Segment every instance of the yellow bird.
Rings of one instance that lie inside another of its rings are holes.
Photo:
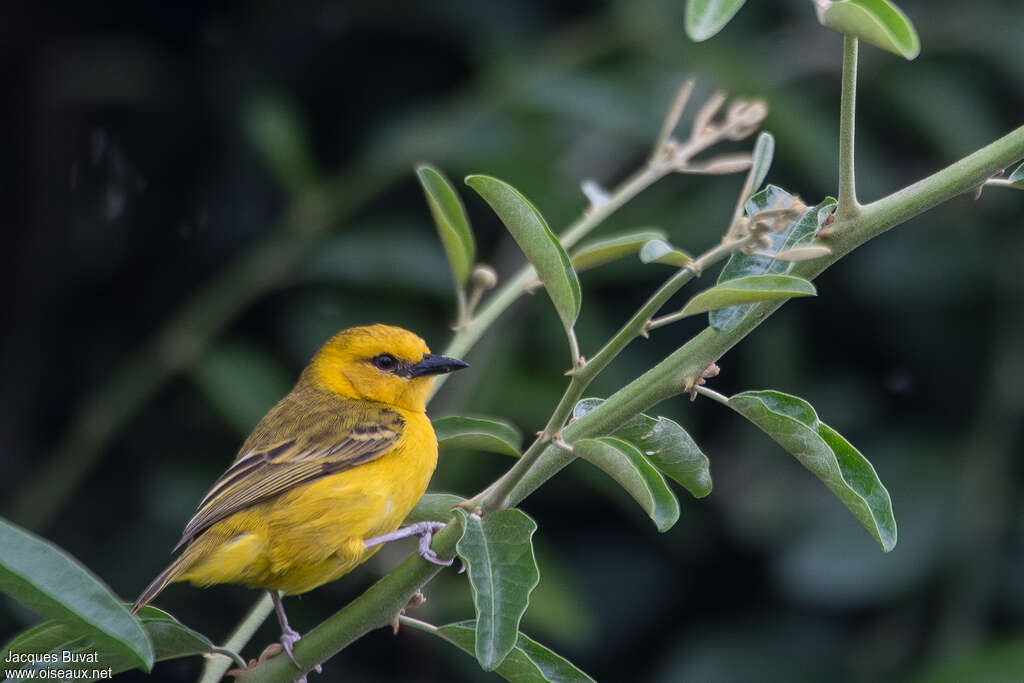
[[[420,536],[419,553],[427,560],[442,564],[430,547],[431,535],[444,524],[427,522],[397,529],[424,492],[437,463],[437,439],[424,408],[435,376],[468,367],[464,361],[431,353],[422,338],[401,328],[377,324],[347,329],[332,337],[317,351],[292,390],[263,417],[237,453],[234,461],[201,501],[177,545],[185,550],[138,596],[132,612],[151,602],[168,583],[185,580],[202,587],[225,582],[269,590],[282,627],[282,646],[294,662],[293,645],[300,635],[289,626],[279,593],[300,594],[343,576],[375,553],[383,542],[415,535]]]

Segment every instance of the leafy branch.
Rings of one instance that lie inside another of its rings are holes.
[[[708,394],[700,384],[713,364],[785,302],[785,298],[752,303],[735,325],[725,332],[710,326],[662,361],[589,411],[544,439],[543,434],[504,476],[472,500],[500,510],[519,503],[578,456],[567,447],[614,433],[636,416],[662,400],[687,392]],[[998,170],[1024,156],[1024,127],[1019,128],[946,168],[884,198],[863,206],[858,217],[837,220],[817,234],[830,252],[811,260],[794,262],[787,274],[808,281],[863,243],[922,212],[977,187]],[[384,618],[436,574],[438,569],[412,557],[383,580],[311,632],[296,647],[296,657],[310,667],[329,651],[335,651],[359,636],[387,622]],[[850,483],[872,471],[851,446],[826,427],[816,427],[837,469],[816,473],[842,493],[841,499],[856,507],[873,494],[870,489],[852,489]],[[571,373],[570,385],[544,432],[562,425],[558,417],[567,419],[572,397],[580,390],[578,376],[601,366],[602,352],[608,360],[638,334],[648,318],[636,314],[590,362]],[[246,675],[253,681],[284,681],[295,672],[289,663],[278,657],[259,666]],[[690,269],[681,269],[655,293],[642,310],[656,309],[668,288],[681,286],[696,274]],[[877,508],[862,508],[884,547],[890,547],[895,538],[885,517],[877,518]],[[436,541],[433,549],[443,556],[453,553],[457,534],[449,526]],[[514,300],[508,285],[488,305]],[[787,399],[782,409],[800,411],[800,403]],[[716,400],[732,403],[736,399],[718,396]],[[367,613],[378,615],[375,621],[366,621]],[[842,467],[853,467],[848,475]],[[526,281],[529,271],[519,276]],[[390,593],[379,588],[388,585]],[[806,424],[817,425],[816,418]]]
[[[742,140],[754,133],[767,112],[763,102],[737,100],[727,107],[725,94],[715,92],[697,112],[687,139],[673,137],[694,88],[686,82],[671,105],[648,161],[610,193],[588,181],[582,187],[590,205],[583,215],[556,238],[537,207],[507,182],[477,174],[465,180],[495,210],[527,257],[527,264],[485,300],[497,277],[487,264],[475,263],[475,244],[461,198],[442,172],[426,164],[416,168],[451,267],[458,313],[449,355],[463,355],[522,293],[543,284],[562,321],[570,353],[569,383],[538,437],[521,453],[519,432],[506,423],[480,418],[449,418],[434,425],[441,444],[518,456],[506,473],[467,501],[452,495],[427,494],[409,519],[449,522],[434,538],[433,550],[443,559],[459,555],[467,566],[477,619],[439,627],[401,614],[441,568],[413,556],[300,640],[294,650],[303,674],[372,629],[403,623],[474,653],[483,668],[516,680],[529,676],[547,680],[590,680],[587,675],[517,630],[539,576],[530,541],[537,525],[515,506],[576,458],[583,458],[615,479],[665,532],[679,517],[679,503],[664,476],[677,480],[697,498],[711,491],[707,457],[677,423],[643,413],[662,400],[683,394],[708,397],[757,425],[825,484],[887,551],[896,544],[897,532],[889,496],[869,461],[801,399],[769,389],[724,396],[705,385],[718,374],[720,358],[790,298],[817,294],[810,281],[851,250],[921,212],[964,193],[987,186],[1020,188],[1024,164],[1004,180],[993,176],[1024,155],[1024,127],[902,190],[863,206],[857,202],[854,172],[854,123],[858,40],[912,59],[920,49],[912,24],[889,0],[815,0],[820,23],[844,34],[838,202],[828,197],[812,207],[774,185],[759,191],[770,166],[775,140],[766,132],[757,137],[752,154],[728,154],[701,161],[697,156],[723,140]],[[10,525],[0,524],[8,542],[58,568],[68,583],[53,582],[54,573],[35,577],[29,564],[0,563],[0,587],[53,619],[7,643],[10,653],[65,646],[86,635],[123,669],[137,666],[148,670],[157,659],[199,653],[232,659],[267,613],[258,604],[223,649],[156,610],[135,621],[107,588],[60,551]],[[655,232],[621,235],[568,254],[572,247],[635,196],[668,173],[728,173],[749,171],[721,241],[694,258]],[[591,358],[583,357],[574,327],[583,299],[575,271],[637,252],[643,262],[669,265],[675,270]],[[582,398],[594,379],[631,343],[685,317],[708,312],[710,326],[605,400]],[[687,8],[687,31],[702,41],[715,33],[743,6],[743,0],[691,0]],[[288,681],[298,673],[289,658],[275,656],[234,672],[246,681]],[[312,176],[307,157],[292,150],[294,140],[267,153],[282,156],[283,184],[297,190]],[[716,283],[673,312],[660,313],[681,288],[727,258]],[[323,212],[322,195],[309,194],[308,210]],[[220,678],[220,663],[209,666],[203,680]],[[197,353],[186,338],[177,352]]]

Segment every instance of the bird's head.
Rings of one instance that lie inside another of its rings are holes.
[[[349,328],[335,335],[317,351],[307,370],[307,379],[320,388],[348,397],[378,402],[414,411],[423,412],[435,376],[467,367],[466,363],[458,359],[432,354],[424,341],[416,335],[402,328],[379,324]]]

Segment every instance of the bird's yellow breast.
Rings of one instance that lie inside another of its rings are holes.
[[[210,526],[188,549],[195,553],[196,562],[178,578],[202,585],[227,582],[283,591],[292,594],[305,592],[343,575],[371,556],[378,548],[364,548],[363,540],[396,529],[425,491],[437,463],[437,445],[432,426],[424,413],[400,410],[406,426],[393,448],[374,460],[290,489],[277,497],[238,512]]]

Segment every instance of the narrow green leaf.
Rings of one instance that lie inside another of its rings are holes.
[[[137,615],[153,642],[157,661],[213,652],[216,646],[205,636],[184,625],[168,613],[148,605],[142,609]]]
[[[813,284],[802,278],[785,275],[753,275],[725,281],[693,296],[682,309],[681,314],[687,316],[735,305],[754,303],[762,301],[816,295],[816,290]]]
[[[475,242],[464,206],[455,188],[444,174],[438,169],[428,164],[418,164],[415,169],[419,181],[423,189],[441,241],[446,253],[456,286],[460,289],[466,286],[475,258]]]
[[[593,679],[564,658],[523,634],[519,633],[514,647],[505,659],[494,671],[512,683],[593,683]],[[439,626],[435,634],[472,655],[475,651],[476,627],[475,619]]]
[[[692,260],[692,257],[684,251],[676,248],[664,241],[659,239],[655,239],[644,244],[640,250],[639,257],[643,263],[657,263],[680,267],[684,266]]]
[[[744,392],[730,397],[728,405],[759,427],[817,476],[843,503],[876,539],[887,553],[897,543],[897,528],[892,510],[890,497],[870,462],[837,432],[820,421],[812,406],[804,400],[781,392],[768,390]]]
[[[465,519],[465,532],[455,547],[466,566],[477,617],[477,637],[475,645],[475,656],[484,670],[491,671],[499,666],[516,645],[519,623],[529,603],[530,594],[536,586],[540,577],[532,546],[532,536],[537,527],[536,523],[522,511],[513,508],[503,510],[481,517],[458,510],[458,514]]]
[[[579,280],[564,249],[534,205],[512,186],[491,176],[471,175],[464,181],[484,198],[503,222],[530,262],[547,291],[566,329],[572,329],[579,314],[582,300]]]
[[[433,426],[437,436],[439,449],[444,450],[464,449],[497,453],[515,457],[519,457],[522,440],[521,434],[515,426],[503,420],[495,418],[463,417],[446,417],[433,420]]]
[[[100,580],[74,559],[52,544],[0,519],[0,590],[43,616],[66,623],[80,636],[87,636],[99,645],[124,655],[147,672],[151,670],[154,659],[153,648],[141,626],[120,601]]]
[[[1024,189],[1024,163],[1022,163],[1009,175],[1008,180],[1015,188]]]
[[[728,23],[744,4],[746,0],[687,0],[685,15],[685,26],[687,35],[695,42],[701,42],[714,36]]]
[[[920,53],[920,42],[914,26],[906,15],[893,3],[888,0],[840,0],[836,2],[815,1],[819,22],[823,25],[844,34],[855,37],[910,60],[914,59]]]
[[[403,526],[423,521],[433,521],[448,522],[453,516],[453,508],[466,499],[453,494],[433,493],[426,493],[420,499],[403,522]]]
[[[573,444],[575,454],[596,466],[614,479],[636,500],[652,519],[659,531],[664,532],[671,528],[679,518],[680,512],[678,501],[658,471],[649,463],[635,446],[619,438],[606,436],[595,439],[582,439]]]
[[[700,498],[709,494],[712,489],[709,460],[685,429],[673,420],[665,417],[654,417],[638,413],[612,435],[630,443],[643,453],[644,457],[663,473],[682,485],[695,497]],[[573,411],[573,419],[578,419],[604,401],[599,398],[585,398],[577,403]]]
[[[620,235],[616,237],[592,242],[580,246],[570,255],[571,262],[577,273],[594,268],[636,253],[642,248],[644,244],[652,240],[660,240],[665,238],[665,234],[660,231],[642,231]]]
[[[281,183],[293,194],[314,181],[316,169],[302,115],[292,103],[280,95],[264,94],[254,98],[247,103],[243,112],[243,128],[249,140]]]
[[[750,185],[750,196],[758,191],[766,178],[773,160],[775,145],[774,137],[768,131],[761,131],[757,137],[752,155],[752,164],[748,174],[751,180]]]
[[[835,209],[835,200],[829,197],[816,206],[808,208],[781,231],[768,233],[771,244],[760,251],[772,254],[812,242],[816,233],[823,225],[829,214]],[[753,275],[786,274],[793,266],[793,262],[761,254],[745,254],[737,251],[730,258],[719,274],[718,283]],[[794,197],[779,187],[769,184],[765,189],[753,195],[744,205],[748,217],[766,210],[782,209],[793,205]],[[743,304],[710,311],[709,324],[718,331],[728,332],[736,328],[753,304]]]
[[[2,650],[2,661],[13,659],[23,660],[33,655],[37,658],[52,653],[59,657],[53,663],[41,662],[34,665],[23,665],[20,669],[33,671],[68,669],[101,672],[96,676],[76,677],[75,681],[91,681],[109,677],[105,673],[109,668],[111,675],[139,667],[135,658],[126,657],[123,652],[97,646],[66,623],[48,620],[15,636]],[[193,655],[212,653],[214,644],[206,637],[180,623],[171,615],[156,608],[146,606],[140,611],[137,617],[153,645],[156,662]],[[84,657],[73,663],[65,661],[64,652]],[[94,653],[96,661],[92,661]]]

